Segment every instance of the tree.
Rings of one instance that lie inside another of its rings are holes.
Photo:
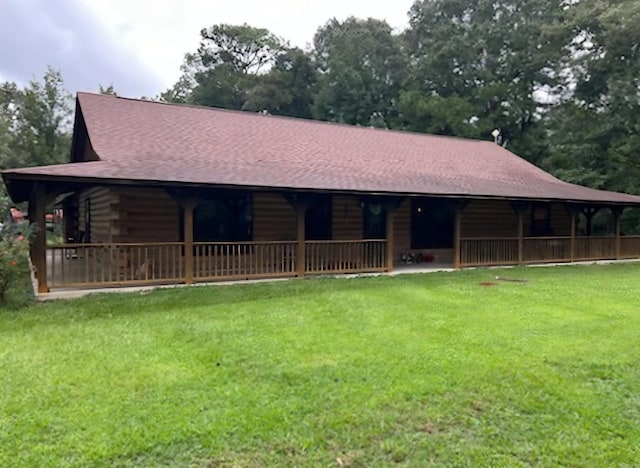
[[[557,90],[559,66],[563,58],[562,46],[568,33],[563,26],[565,11],[559,0],[420,0],[415,2],[410,11],[410,26],[403,37],[412,65],[400,111],[406,127],[418,130],[465,136],[488,138],[493,128],[501,129],[505,141],[511,149],[533,161],[539,160],[545,153],[544,132],[540,125],[541,116],[553,102],[549,95]]]
[[[101,84],[99,84],[99,93],[105,95],[117,95],[117,94],[113,85],[114,84],[110,84],[106,87]]]
[[[394,125],[398,93],[401,88],[407,64],[398,38],[386,22],[370,18],[365,20],[351,17],[342,22],[332,19],[317,31],[314,40],[314,55],[319,71],[317,88],[314,94],[314,117],[318,119],[355,124],[389,127]]]
[[[185,61],[182,67],[183,75],[173,87],[162,95],[163,99],[172,102],[186,102],[203,105],[235,109],[242,109],[249,91],[256,85],[258,75],[275,64],[278,56],[287,48],[284,42],[266,29],[256,28],[244,24],[240,26],[221,24],[201,30],[201,41],[198,50],[185,56]]]
[[[566,64],[565,89],[562,105],[557,107],[548,120],[551,148],[549,156],[543,161],[544,167],[565,180],[598,188],[640,193],[640,162],[637,156],[640,152],[640,61],[640,5],[635,1],[627,0],[619,1],[583,0],[571,6],[570,12],[572,40],[566,46],[568,59]]]
[[[300,49],[294,48],[283,52],[277,57],[275,65],[266,74],[259,76],[254,85],[247,93],[247,98],[243,105],[243,110],[264,111],[277,115],[283,115],[304,118],[311,118],[312,90],[316,82],[316,70],[310,56]]]
[[[18,150],[16,142],[16,133],[18,114],[18,97],[20,93],[16,84],[11,82],[0,83],[0,169],[18,167],[25,158],[23,154]]]
[[[61,74],[49,67],[41,81],[32,80],[24,89],[18,88],[15,83],[0,83],[0,167],[4,169],[8,168],[52,164],[66,162],[70,150],[71,112],[71,96],[64,90]]]
[[[28,86],[16,95],[17,116],[15,122],[15,152],[24,158],[19,165],[24,166],[43,165],[60,163],[67,160],[70,147],[71,113],[71,96],[64,88],[62,77],[59,71],[48,68],[41,82],[32,80]]]

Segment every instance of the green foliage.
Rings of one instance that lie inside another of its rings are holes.
[[[299,49],[291,48],[282,40],[267,30],[246,25],[239,26],[220,24],[201,30],[201,42],[197,51],[186,55],[182,68],[183,75],[174,86],[162,94],[161,98],[168,102],[177,102],[240,110],[264,111],[274,114],[310,118],[311,89],[315,81],[316,73],[308,55]]]
[[[282,115],[304,118],[311,118],[312,90],[316,82],[316,70],[310,56],[301,50],[293,48],[279,54],[273,67],[266,74],[258,76],[254,85],[248,90],[246,99],[242,106],[242,110],[261,111],[266,111],[271,114]]]
[[[426,95],[416,90],[400,91],[400,96],[398,104],[398,109],[404,121],[404,128],[413,131],[434,134],[467,137],[480,137],[474,119],[469,117],[474,115],[473,106],[464,98],[457,96],[444,97],[437,95]]]
[[[0,304],[5,303],[9,289],[17,283],[24,277],[25,269],[28,269],[29,241],[31,231],[29,225],[26,221],[19,224],[13,223],[10,213],[10,205],[9,200],[6,194],[0,193],[0,213],[2,217],[0,228]]]
[[[567,63],[568,71],[565,86],[569,91],[565,93],[563,102],[551,113],[547,122],[549,130],[550,152],[543,162],[544,167],[565,180],[594,187],[640,194],[640,163],[637,156],[640,152],[640,66],[640,5],[634,1],[617,2],[584,0],[571,7],[571,28],[573,40],[569,49],[572,53],[572,60]]]
[[[71,97],[65,90],[60,72],[49,68],[41,81],[31,81],[27,87],[20,89],[13,83],[0,83],[0,169],[19,167],[54,164],[67,161],[70,149],[71,117]]]
[[[314,38],[314,58],[319,70],[318,84],[314,94],[314,116],[318,119],[352,124],[391,127],[397,114],[396,104],[406,71],[407,62],[406,56],[402,53],[399,40],[385,21],[370,19],[362,20],[351,17],[342,22],[333,19],[318,30]]]
[[[516,146],[519,154],[533,161],[538,160],[545,148],[518,143],[530,132],[536,132],[547,102],[535,94],[542,89],[553,90],[558,85],[557,70],[563,59],[562,47],[568,32],[560,27],[565,13],[561,3],[556,0],[515,0],[500,2],[489,0],[460,1],[444,0],[416,1],[410,12],[410,27],[404,34],[405,46],[412,59],[411,76],[405,88],[406,92],[417,92],[422,96],[417,101],[409,100],[402,109],[407,128],[414,127],[416,115],[424,129],[433,129],[440,133],[489,138],[492,130],[497,128],[502,130],[504,139],[508,146]]]
[[[290,281],[265,284],[173,289],[142,293],[96,295],[73,301],[52,301],[15,312],[0,310],[0,466],[389,466],[399,462],[406,466],[632,466],[640,457],[639,399],[640,389],[640,316],[637,312],[638,263],[610,266],[492,269],[391,277]],[[502,282],[490,288],[479,285],[498,276],[528,280],[524,283]]]

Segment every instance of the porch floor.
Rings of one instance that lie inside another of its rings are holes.
[[[106,293],[133,293],[146,294],[155,289],[201,286],[226,286],[230,285],[285,281],[299,279],[294,277],[286,278],[272,278],[245,280],[237,280],[196,283],[192,285],[178,284],[155,285],[95,288],[85,287],[52,288],[49,293],[43,294],[35,293],[36,300],[41,301],[77,298],[93,294]],[[418,264],[400,264],[395,266],[393,272],[326,275],[331,277],[347,279],[352,278],[374,276],[393,276],[405,274],[420,274],[455,271],[451,263],[422,263]],[[567,263],[569,262],[526,265],[530,267],[539,267],[573,265],[588,265],[622,263],[639,263],[640,259],[625,259],[621,260],[602,260]],[[479,267],[466,267],[469,268],[512,268],[516,266]],[[37,284],[32,274],[33,289],[37,292]],[[316,278],[319,276],[311,276],[307,278]]]

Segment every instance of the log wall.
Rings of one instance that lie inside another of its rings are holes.
[[[504,200],[471,200],[462,212],[461,229],[461,238],[490,237],[513,237],[517,236],[517,217],[509,202]]]
[[[117,222],[118,229],[113,238],[113,242],[176,242],[180,240],[180,210],[178,205],[165,190],[161,189],[112,189],[118,199]]]
[[[296,212],[282,195],[274,193],[262,193],[258,192],[253,194],[253,233],[254,241],[272,241],[295,240],[297,235],[297,223]]]
[[[332,239],[337,240],[353,240],[362,239],[363,231],[363,216],[359,198],[352,196],[343,196],[337,195],[332,197]]]
[[[85,191],[80,193],[79,198],[78,217],[79,231],[86,231],[87,201],[89,201],[91,213],[90,214],[90,239],[84,239],[93,242],[112,242],[114,234],[117,230],[117,213],[118,199],[115,193],[111,189],[100,187]]]

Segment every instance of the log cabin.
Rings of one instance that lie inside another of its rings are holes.
[[[640,237],[621,235],[620,217],[624,209],[640,207],[640,196],[592,189],[564,182],[493,142],[379,129],[187,105],[171,104],[78,92],[70,158],[67,164],[6,170],[1,175],[14,202],[29,201],[28,218],[38,226],[44,226],[46,208],[54,202],[63,205],[66,242],[48,246],[46,229],[38,229],[30,249],[40,294],[52,289],[176,283],[350,273],[389,272],[403,263],[426,261],[449,265],[454,268],[640,257]],[[591,221],[597,212],[609,216],[611,229],[608,235],[591,236]]]

